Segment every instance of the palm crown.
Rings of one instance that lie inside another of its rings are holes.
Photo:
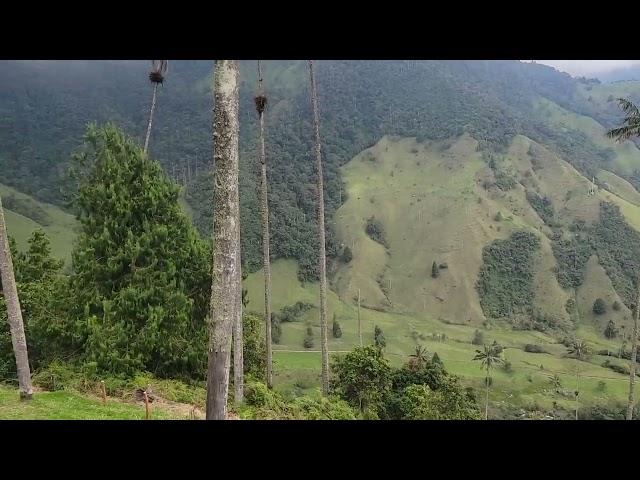
[[[635,104],[628,100],[621,98],[617,100],[619,105],[626,115],[622,126],[618,128],[615,128],[607,132],[607,137],[614,138],[618,141],[623,141],[635,136],[640,136],[640,110]]]

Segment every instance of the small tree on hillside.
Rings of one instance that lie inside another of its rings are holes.
[[[618,329],[616,325],[613,320],[609,320],[609,321],[604,331],[604,335],[608,338],[612,339],[617,337],[618,333]]]
[[[594,303],[593,306],[593,313],[599,315],[606,313],[606,304],[603,299],[599,298],[597,298]]]
[[[337,320],[336,316],[334,313],[333,320],[332,329],[333,337],[335,338],[339,338],[342,336],[342,332],[341,327],[338,321]]]
[[[342,262],[346,264],[350,263],[353,259],[353,255],[351,249],[347,246],[346,246],[343,251],[342,256]]]
[[[434,261],[432,265],[431,274],[431,275],[433,278],[437,278],[439,275],[439,269],[437,263]]]
[[[476,329],[474,333],[474,336],[471,343],[474,345],[483,345],[484,343],[484,336],[483,332],[477,329]]]
[[[382,329],[378,326],[376,325],[374,329],[374,343],[377,349],[384,349],[386,346],[386,340],[383,333]]]

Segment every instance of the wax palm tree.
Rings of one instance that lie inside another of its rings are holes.
[[[258,59],[258,93],[254,100],[260,123],[260,190],[262,229],[263,259],[263,269],[265,286],[264,293],[265,303],[264,310],[266,352],[267,359],[266,366],[266,381],[268,388],[272,388],[273,377],[272,354],[271,313],[271,285],[270,252],[269,216],[268,199],[268,192],[266,159],[264,125],[264,113],[267,103],[267,99],[263,89],[263,83],[261,63]]]
[[[311,88],[311,95],[315,141],[316,172],[317,176],[316,183],[316,196],[317,224],[319,255],[318,254],[319,266],[318,270],[320,283],[320,316],[321,338],[322,372],[322,389],[323,395],[328,395],[329,391],[329,366],[328,353],[327,302],[326,256],[324,208],[323,177],[319,120],[318,103],[313,60],[308,60],[309,68]]]
[[[625,114],[625,118],[621,127],[615,128],[607,132],[607,136],[615,139],[619,142],[627,140],[633,137],[640,137],[640,109],[633,102],[619,97],[618,104]],[[631,335],[631,349],[628,404],[627,408],[626,419],[631,420],[633,416],[633,411],[635,400],[635,378],[637,350],[637,342],[639,325],[640,307],[640,277],[636,282],[637,297],[633,309],[633,316],[634,320],[633,329]]]
[[[209,325],[209,345],[207,383],[206,418],[217,420],[226,419],[226,413],[229,379],[232,331],[241,312],[240,308],[242,291],[241,278],[240,253],[238,171],[238,140],[239,132],[238,109],[238,62],[234,60],[216,60],[215,67],[213,91],[214,95],[214,114],[213,133],[214,155],[214,183],[217,187],[213,189],[213,258],[211,299]]]
[[[152,60],[152,67],[149,78],[153,85],[153,93],[148,125],[145,139],[144,152],[147,153],[154,111],[155,110],[157,91],[158,85],[163,83],[163,82],[168,70],[168,60]]]
[[[33,392],[27,346],[21,309],[16,284],[10,248],[6,228],[2,203],[0,198],[0,267],[1,291],[4,296],[7,310],[7,314],[13,348],[16,361],[20,396],[21,400],[31,399]]]
[[[567,353],[578,360],[581,361],[585,360],[590,354],[589,348],[586,342],[582,340],[577,340],[567,348]],[[578,401],[579,391],[579,364],[576,364],[576,389],[574,393],[575,397],[575,419],[578,420],[578,411],[579,405]]]
[[[476,355],[472,360],[481,362],[481,368],[485,368],[486,372],[485,385],[486,389],[485,398],[485,420],[488,420],[488,399],[490,383],[490,371],[498,364],[502,362],[502,352],[503,348],[495,341],[490,345],[483,345],[483,350],[476,350]]]
[[[420,368],[424,365],[429,361],[427,349],[421,346],[420,344],[415,347],[414,353],[410,355],[409,363],[409,367],[416,370]]]

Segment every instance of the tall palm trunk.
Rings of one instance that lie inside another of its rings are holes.
[[[238,299],[241,295],[239,241],[238,144],[239,125],[238,120],[238,65],[236,60],[217,60],[215,65],[214,92],[214,129],[213,134],[214,160],[213,264],[209,340],[206,415],[207,419],[220,420],[225,419],[229,381],[229,373],[232,330],[239,312]]]
[[[637,287],[638,291],[634,311],[634,323],[631,340],[632,344],[630,364],[629,368],[630,372],[628,406],[627,408],[626,419],[631,421],[633,417],[634,401],[635,401],[634,396],[637,349],[637,344],[640,309],[640,278],[637,282]]]
[[[240,293],[237,297],[236,302],[237,311],[235,315],[233,332],[234,350],[234,402],[236,405],[243,402],[244,384],[243,338],[242,305],[242,290],[241,253],[239,247],[237,250],[237,281],[240,286]],[[237,232],[237,242],[240,246],[240,231],[238,227]]]
[[[579,369],[580,368],[576,367],[576,381],[575,402],[575,420],[578,420],[578,413],[579,405],[578,401],[579,391]]]
[[[23,399],[30,399],[33,393],[27,347],[23,321],[17,290],[13,267],[12,259],[7,234],[2,203],[0,197],[0,275],[3,293],[5,298],[9,325],[13,348],[16,361],[20,398]]]
[[[324,395],[328,395],[329,389],[329,376],[327,317],[327,310],[326,299],[327,291],[326,268],[325,228],[324,213],[323,176],[320,137],[318,103],[313,61],[309,59],[309,64],[313,117],[315,136],[315,147],[317,178],[316,200],[317,206],[317,224],[319,248],[320,304],[321,349],[322,359],[322,391]]]
[[[146,135],[144,147],[144,152],[147,153],[148,151],[148,147],[154,112],[155,108],[157,92],[158,83],[154,82],[153,91],[152,102],[150,112],[148,125]]]
[[[486,386],[485,393],[485,420],[488,420],[488,411],[489,391],[489,374],[490,376],[489,368],[487,368],[487,373],[485,381]]]
[[[361,300],[361,293],[359,288],[358,291],[358,301],[357,312],[358,332],[359,342],[361,347],[363,346],[362,331],[361,318],[360,314]]]
[[[268,388],[272,388],[273,384],[272,351],[271,314],[271,285],[270,252],[269,214],[268,203],[268,191],[266,159],[264,123],[264,109],[266,105],[266,98],[263,91],[261,62],[258,59],[258,97],[256,97],[256,106],[259,115],[260,129],[260,162],[261,166],[260,189],[262,232],[263,258],[264,286],[264,308],[266,355],[267,356],[266,369],[266,380]]]

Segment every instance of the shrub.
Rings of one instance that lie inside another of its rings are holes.
[[[530,353],[548,353],[544,348],[538,345],[534,344],[526,344],[524,348],[524,351]]]
[[[603,299],[599,298],[597,298],[594,303],[593,306],[593,313],[599,315],[606,313],[606,304]]]
[[[472,341],[470,342],[474,345],[483,345],[484,343],[484,333],[476,328]]]
[[[315,343],[314,342],[313,331],[311,326],[308,326],[306,330],[306,335],[303,342],[303,346],[308,349],[313,348]]]
[[[618,329],[614,321],[610,319],[604,331],[605,338],[606,337],[610,339],[616,338],[618,334]]]
[[[339,338],[342,336],[342,332],[341,327],[334,314],[334,316],[332,328],[333,337],[335,338]]]
[[[341,258],[343,263],[347,264],[351,262],[353,258],[353,255],[351,250],[347,245],[343,250]]]
[[[380,349],[369,345],[362,347],[357,347],[347,354],[335,358],[331,365],[331,369],[333,376],[331,384],[335,393],[345,400],[353,407],[363,411],[370,409],[376,410],[385,395],[390,389],[392,384],[391,377],[392,370]]]
[[[388,248],[388,244],[385,236],[385,232],[384,227],[380,221],[375,218],[375,215],[367,219],[367,223],[365,229],[366,234],[373,240],[382,245],[386,248]]]
[[[382,329],[378,326],[376,325],[374,329],[374,343],[376,348],[381,349],[385,348],[386,346],[386,340],[383,333]]]
[[[437,278],[439,275],[439,269],[437,264],[435,261],[432,263],[431,274],[432,278]]]

